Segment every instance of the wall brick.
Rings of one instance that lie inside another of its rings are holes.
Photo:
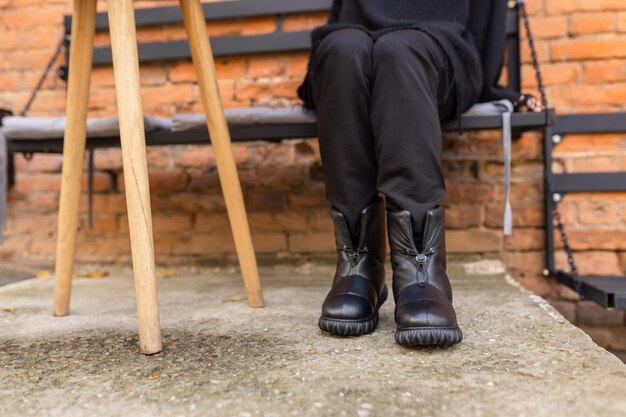
[[[99,172],[95,172],[93,176],[93,192],[97,193],[101,193],[109,191],[113,191],[115,188],[115,176],[108,173]],[[81,189],[83,192],[87,192],[89,188],[89,183],[88,176],[84,175],[81,179]]]
[[[258,210],[283,210],[287,205],[288,195],[284,191],[258,188],[254,189],[251,189],[245,193],[246,203],[246,207],[254,207]],[[297,201],[307,202],[306,198],[302,198]]]
[[[473,253],[496,252],[501,250],[502,244],[502,236],[500,231],[492,230],[484,230],[471,229],[467,230],[448,230],[446,233],[446,243],[448,252],[453,253]]]
[[[508,250],[518,251],[535,250],[539,250],[543,249],[544,245],[545,234],[543,230],[539,229],[526,229],[518,228],[514,231],[513,235],[505,238],[505,248]]]
[[[553,87],[551,90],[551,104],[557,106],[561,104],[569,106],[576,105],[591,105],[599,103],[618,105],[622,105],[624,96],[626,95],[626,83],[615,83],[598,86],[599,85],[572,85]]]
[[[534,37],[539,39],[542,38],[557,38],[565,36],[567,34],[568,24],[566,16],[536,16],[532,19],[531,26],[531,31]]]
[[[288,62],[285,57],[272,55],[274,56],[266,56],[252,57],[249,64],[248,71],[248,76],[253,78],[270,77],[275,77],[284,76],[286,72]]]
[[[310,29],[314,28],[316,26],[323,25],[327,20],[327,13],[313,13],[304,15],[285,16],[283,23],[283,30],[292,31]]]
[[[144,103],[168,105],[179,103],[191,102],[194,98],[192,87],[191,85],[182,85],[158,86],[142,87],[142,99]]]
[[[311,228],[309,211],[295,211],[290,210],[283,212],[254,212],[250,214],[249,220],[252,231],[265,232],[275,231],[292,232],[308,232]]]
[[[619,160],[614,156],[592,156],[588,157],[583,157],[573,158],[570,165],[572,172],[609,172],[618,170],[619,164]]]
[[[542,65],[541,69],[543,80],[545,86],[576,83],[580,78],[580,65],[577,63],[558,63],[552,64]],[[522,69],[522,78],[523,86],[532,88],[536,86],[536,75],[534,67],[530,65],[524,65]]]
[[[24,175],[18,175],[15,182],[13,189],[16,193],[21,193],[26,194],[36,192],[44,192],[59,191],[60,187],[60,174],[52,174],[38,173],[40,174]]]
[[[618,152],[625,137],[621,134],[585,134],[583,135],[571,135],[565,136],[563,141],[557,145],[553,154],[555,157],[574,156],[582,156],[600,152],[601,151],[610,151],[611,154]],[[592,143],[593,148],[589,147]],[[602,152],[606,154],[608,152]]]
[[[618,250],[624,247],[623,246],[626,238],[626,230],[620,230],[590,229],[584,230],[575,229],[567,231],[570,239],[570,244],[574,250]]]
[[[239,57],[232,57],[228,58],[219,58],[215,61],[217,77],[220,79],[239,79],[245,76],[247,69],[247,59]],[[179,82],[195,82],[197,78],[193,64],[187,61],[179,61],[169,68],[168,75],[170,81],[178,83]]]
[[[191,230],[191,217],[187,215],[170,215],[158,214],[153,217],[153,227],[155,233],[181,233],[186,232]]]
[[[87,216],[81,216],[80,220],[79,229],[81,231],[85,231],[91,234],[108,233],[114,233],[122,230],[120,227],[120,219],[118,215],[104,214],[93,214],[93,225],[90,227],[88,223],[88,220]]]
[[[616,31],[621,33],[626,32],[626,12],[619,12],[617,14]]]
[[[583,66],[583,76],[585,83],[596,83],[620,81],[626,80],[626,60],[620,59],[616,59],[614,60],[606,60],[586,62]]]
[[[578,251],[574,254],[578,271],[580,275],[620,275],[621,271],[620,269],[618,256],[615,252],[606,250],[608,251],[588,251],[582,252]],[[556,252],[556,259],[558,267],[562,268],[566,267],[567,263],[565,255],[563,251]]]
[[[329,252],[335,250],[334,236],[329,232],[310,232],[308,233],[298,233],[290,234],[288,238],[288,246],[290,251],[295,252],[302,252],[306,253],[311,252]]]
[[[34,215],[30,213],[26,215],[16,216],[12,216],[11,221],[8,226],[8,231],[12,233],[55,233],[57,226],[57,216],[50,214]]]
[[[621,223],[622,219],[620,206],[612,202],[593,201],[595,202],[582,202],[578,205],[579,215],[578,221],[584,225],[615,225]]]
[[[513,223],[514,227],[540,227],[544,225],[544,215],[542,211],[543,206],[539,204],[523,205],[515,203],[512,203],[513,217]],[[489,227],[494,227],[499,228],[503,226],[503,205],[490,205],[485,206],[486,215],[485,216],[485,225]]]
[[[464,203],[479,204],[493,199],[495,190],[495,186],[491,184],[477,183],[456,183],[447,185],[447,193],[444,199],[444,204],[449,205]]]
[[[7,28],[12,29],[29,29],[53,25],[58,27],[62,27],[62,15],[56,10],[48,10],[44,8],[37,9],[37,13],[33,13],[33,11],[22,8],[16,8],[16,10],[6,11],[3,12],[3,21]]]
[[[16,91],[20,89],[22,85],[22,78],[19,72],[14,72],[13,74],[9,73],[10,74],[0,74],[0,89],[7,91]]]
[[[61,172],[62,158],[60,155],[52,154],[35,154],[29,159],[25,158],[23,154],[17,154],[15,157],[15,168],[20,172],[32,172],[55,173]]]
[[[597,33],[610,32],[614,30],[615,13],[610,13],[601,12],[597,13],[576,13],[570,16],[569,29],[570,34],[575,35],[579,35]]]
[[[299,209],[307,207],[327,207],[329,204],[325,197],[325,191],[323,187],[319,186],[307,188],[309,189],[294,192],[289,194],[288,199],[290,207],[294,209]]]
[[[626,1],[622,0],[597,0],[593,1],[581,0],[570,0],[566,1],[560,0],[544,0],[545,5],[545,9],[548,14],[561,14],[585,11],[609,11],[622,10],[626,9]]]
[[[482,212],[482,206],[477,204],[473,205],[466,205],[458,204],[447,207],[445,212],[446,226],[451,229],[462,229],[479,226],[482,222],[483,217]]]
[[[553,43],[550,49],[551,58],[556,61],[569,60],[590,59],[607,58],[622,57],[626,56],[626,37],[613,37],[609,38],[573,39],[568,39]]]
[[[537,290],[540,295],[546,295],[550,285],[548,281],[542,276],[542,271],[544,267],[544,262],[545,256],[543,252],[539,251],[527,251],[525,252],[511,251],[503,254],[503,259],[507,267],[516,278],[528,280],[526,281],[521,281],[523,285],[530,287],[533,291]]]
[[[308,65],[309,54],[305,52],[305,53],[292,54],[288,62],[287,71],[286,76],[303,76],[306,74],[306,70]]]

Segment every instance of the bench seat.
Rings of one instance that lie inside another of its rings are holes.
[[[266,106],[230,108],[225,110],[233,142],[242,142],[256,140],[277,142],[287,139],[316,137],[316,120],[314,112],[304,112],[300,106],[274,108]],[[8,116],[2,119],[2,130],[12,152],[62,152],[65,117],[53,117],[49,118],[37,117]],[[144,120],[146,131],[146,145],[202,144],[210,142],[206,126],[204,114],[177,114],[171,119],[160,117],[146,116]],[[87,147],[92,148],[119,147],[119,132],[117,116],[104,118],[89,118],[87,128]],[[462,115],[460,126],[462,130],[502,129],[502,111],[490,103],[480,103],[475,105]],[[511,128],[523,130],[542,128],[553,119],[554,113],[552,108],[545,112],[535,113],[513,113],[511,119]],[[442,128],[447,131],[457,131],[457,121],[445,122]]]

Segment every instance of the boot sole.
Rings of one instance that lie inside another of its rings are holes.
[[[395,331],[395,342],[404,346],[440,346],[444,347],[453,345],[461,342],[463,338],[462,331],[458,328],[409,328]]]
[[[378,310],[386,300],[388,295],[387,285],[385,285],[382,292],[375,312],[370,318],[362,320],[350,320],[327,318],[322,315],[319,319],[318,324],[321,330],[338,336],[357,336],[367,334],[372,332],[376,329],[379,319],[379,315]]]

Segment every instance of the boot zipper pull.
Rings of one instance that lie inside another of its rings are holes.
[[[429,258],[434,252],[434,248],[430,247],[429,250],[423,253],[415,253],[415,259],[417,263],[417,281],[419,286],[423,287],[426,283],[428,279],[427,265]]]
[[[426,254],[418,253],[415,257],[417,264],[417,279],[418,285],[422,287],[426,284],[427,280],[427,273],[426,266],[427,258]]]

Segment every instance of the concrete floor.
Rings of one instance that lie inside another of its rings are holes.
[[[229,269],[179,270],[176,276],[159,279],[164,352],[148,357],[138,354],[132,279],[129,269],[113,269],[109,278],[75,280],[71,317],[55,318],[50,315],[53,279],[32,279],[0,288],[0,416],[289,416],[623,416],[626,409],[626,365],[593,343],[587,335],[569,323],[542,300],[517,287],[501,274],[468,275],[463,265],[451,265],[459,321],[466,337],[462,344],[446,349],[406,349],[394,344],[393,302],[383,305],[378,331],[358,338],[340,338],[323,335],[317,328],[318,311],[332,272],[327,266],[278,267],[262,272],[267,308],[251,309],[238,298],[243,292],[238,274]]]

